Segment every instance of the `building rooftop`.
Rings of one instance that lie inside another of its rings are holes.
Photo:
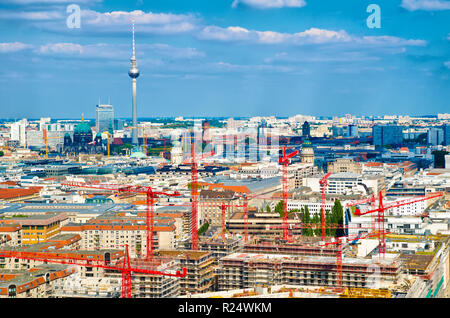
[[[122,204],[106,203],[102,204],[88,203],[53,203],[49,204],[45,203],[14,203],[16,204],[11,204],[7,207],[0,209],[0,215],[6,213],[18,213],[16,214],[25,213],[42,213],[44,214],[49,212],[60,213],[71,213],[73,212],[81,214],[96,214],[101,215],[109,211],[116,211],[124,209],[129,209],[133,206],[129,204]]]
[[[40,187],[32,187],[30,188],[0,188],[0,200],[5,200],[19,198],[21,197],[25,197],[40,193],[40,192],[42,188]]]
[[[45,276],[48,272],[50,280],[57,278],[61,278],[69,275],[73,273],[75,269],[68,269],[68,265],[50,264],[43,264],[38,267],[30,270],[8,270],[0,269],[0,290],[3,288],[7,288],[12,284],[17,286],[17,291],[20,292],[22,287],[25,290],[33,288],[45,283]]]
[[[307,256],[275,254],[267,254],[245,253],[234,253],[229,255],[222,258],[221,261],[232,260],[237,260],[265,262],[276,261],[297,261],[311,263],[317,263],[336,264],[336,257],[318,256]],[[370,259],[357,258],[353,258],[345,257],[343,260],[343,264],[356,265],[363,265],[367,266],[374,263],[374,261]],[[378,260],[377,258],[377,262],[387,266],[394,265],[397,259],[390,259]]]
[[[222,184],[226,186],[244,186],[248,188],[251,193],[263,192],[263,191],[267,190],[267,191],[275,187],[281,187],[281,177],[277,177],[262,179],[254,179],[236,180],[221,176],[215,176],[217,177],[205,178],[205,182],[216,184]]]
[[[156,253],[162,256],[169,256],[180,259],[192,259],[196,260],[200,259],[205,256],[206,256],[211,253],[206,251],[202,251],[184,250],[160,250]]]

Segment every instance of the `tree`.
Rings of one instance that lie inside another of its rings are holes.
[[[0,157],[3,157],[4,156],[4,152],[2,151],[0,151]]]
[[[317,213],[315,213],[313,217],[313,220],[312,220],[315,225],[318,225],[320,222],[319,214]],[[321,228],[316,226],[316,229],[313,230],[314,234],[314,236],[320,236],[321,234]]]
[[[266,207],[266,211],[270,213],[271,211],[270,205],[267,205]]]
[[[306,208],[302,208],[302,223],[305,224],[310,224],[311,222],[311,220],[309,210],[307,206],[304,207]],[[312,229],[308,228],[303,228],[303,235],[306,236],[312,236]]]
[[[333,223],[332,219],[332,215],[330,211],[328,209],[326,212],[326,224],[331,224]],[[335,236],[335,229],[331,228],[327,228],[326,231],[326,235],[329,236]]]
[[[279,213],[282,218],[283,208],[283,202],[281,201],[279,201],[275,207],[275,212]]]
[[[344,235],[344,231],[343,226],[344,225],[343,208],[339,200],[336,200],[333,207],[332,208],[332,223],[337,224],[341,227],[343,227],[335,230],[335,232],[334,236],[336,237],[340,237]]]
[[[207,222],[206,222],[199,228],[198,233],[198,235],[201,235],[206,232],[209,227],[209,223]]]

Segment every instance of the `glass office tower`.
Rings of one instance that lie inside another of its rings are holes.
[[[104,105],[103,105],[98,104],[96,108],[96,130],[101,133],[109,130],[110,127],[114,127],[114,113],[113,106],[108,104]]]

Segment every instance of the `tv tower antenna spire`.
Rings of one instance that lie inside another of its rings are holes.
[[[137,67],[137,63],[135,53],[135,37],[134,20],[134,16],[132,19],[132,50],[131,65],[130,69],[128,73],[132,81],[132,121],[133,125],[132,126],[132,145],[138,145],[137,120],[137,114],[136,91],[136,80],[140,73]]]

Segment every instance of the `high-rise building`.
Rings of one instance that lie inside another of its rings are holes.
[[[344,127],[339,125],[340,126],[336,125],[333,125],[332,128],[332,133],[333,137],[340,137],[344,136]]]
[[[309,122],[307,121],[305,121],[302,126],[302,136],[306,137],[310,137],[310,132],[311,128]]]
[[[442,126],[443,133],[444,145],[450,145],[450,125],[447,124]]]
[[[401,145],[403,142],[403,126],[391,125],[377,125],[373,127],[373,144],[378,147],[382,147],[388,145]]]
[[[39,130],[42,131],[47,128],[47,125],[50,124],[51,120],[51,118],[41,118],[40,121],[39,126]]]
[[[134,26],[134,20],[133,18],[132,27],[132,32],[133,36],[132,45],[132,50],[131,67],[128,73],[132,81],[132,121],[133,125],[132,130],[132,144],[137,146],[138,142],[137,118],[137,114],[136,91],[136,80],[140,74],[137,67],[137,63],[135,55],[135,49]]]
[[[101,133],[109,130],[114,124],[114,110],[112,105],[108,104],[98,104],[96,108],[96,130]]]
[[[26,119],[19,120],[21,121],[16,122],[11,125],[11,140],[19,141],[20,146],[26,146],[26,127],[28,123]]]
[[[443,129],[439,128],[430,128],[427,133],[427,140],[428,144],[435,146],[437,145],[441,145],[444,141],[444,133]]]
[[[348,125],[347,129],[347,133],[348,137],[358,137],[358,126],[356,125]]]
[[[114,119],[114,130],[122,130],[124,129],[124,125],[125,121],[121,119]]]

